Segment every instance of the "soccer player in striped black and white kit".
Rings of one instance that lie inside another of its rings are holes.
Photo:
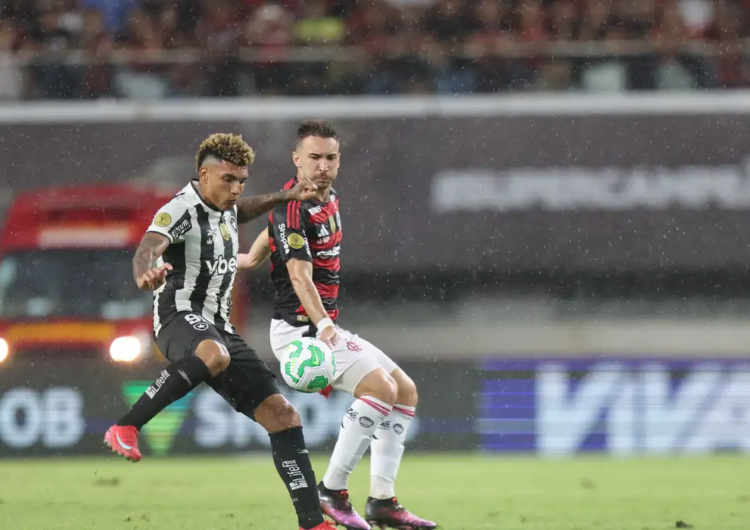
[[[283,192],[250,198],[240,198],[255,154],[239,135],[214,134],[202,143],[197,154],[198,179],[192,181],[156,214],[137,250],[133,262],[134,278],[140,288],[154,291],[154,336],[159,349],[171,363],[123,417],[105,433],[105,444],[132,462],[142,459],[138,447],[138,431],[162,410],[204,382],[211,387],[239,412],[255,420],[269,432],[273,457],[279,474],[291,495],[301,530],[334,528],[322,516],[315,477],[305,444],[299,414],[282,395],[274,375],[256,353],[236,333],[230,322],[231,292],[237,269],[238,225],[249,221],[283,203],[310,198],[317,186],[307,180]]]

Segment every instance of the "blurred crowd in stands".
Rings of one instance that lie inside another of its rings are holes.
[[[0,0],[0,99],[228,97],[262,95],[285,95],[475,93],[518,91],[582,91],[611,92],[635,90],[740,88],[750,86],[746,37],[750,34],[750,0],[171,0]]]

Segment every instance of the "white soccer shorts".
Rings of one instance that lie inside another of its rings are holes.
[[[389,374],[398,368],[397,364],[378,348],[369,342],[337,326],[339,340],[332,350],[336,365],[336,374],[332,384],[333,388],[352,394],[361,381],[370,373],[381,367]],[[274,354],[280,362],[283,349],[290,343],[301,338],[310,329],[306,326],[302,327],[295,327],[282,320],[273,319],[271,323],[270,332],[270,342]]]

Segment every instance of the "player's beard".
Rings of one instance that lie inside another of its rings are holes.
[[[333,179],[329,178],[322,178],[318,177],[317,179],[313,179],[313,183],[317,185],[319,190],[326,190],[331,188],[332,187]]]

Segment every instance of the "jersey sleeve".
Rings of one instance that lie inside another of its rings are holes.
[[[311,262],[312,258],[306,233],[305,212],[298,201],[293,201],[277,207],[272,213],[270,221],[271,229],[269,234],[279,252],[281,259],[285,262],[292,258]]]
[[[189,211],[181,200],[172,200],[161,208],[156,214],[146,232],[153,232],[161,234],[167,237],[171,243],[175,243],[184,241],[184,236],[192,227],[192,219]]]

